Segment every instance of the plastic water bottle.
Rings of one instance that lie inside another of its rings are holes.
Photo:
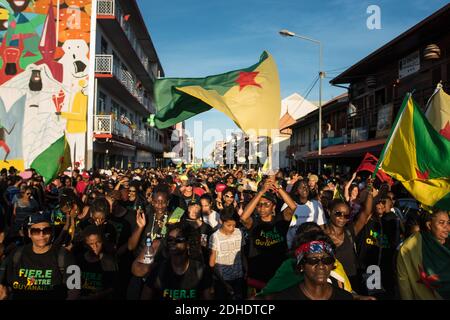
[[[150,264],[153,262],[154,258],[154,251],[152,247],[152,241],[150,237],[147,237],[146,240],[145,252],[144,257],[142,261],[143,264]]]

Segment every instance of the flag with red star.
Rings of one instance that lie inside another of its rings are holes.
[[[430,123],[436,131],[437,131],[445,138],[450,141],[450,95],[444,92],[441,83],[437,87],[435,92],[428,103],[428,107],[425,114]]]
[[[157,111],[154,117],[154,122],[157,128],[166,128],[198,114],[214,108],[222,112],[235,122],[237,126],[249,135],[270,136],[279,129],[279,121],[281,105],[280,85],[277,68],[273,58],[269,53],[263,52],[258,62],[250,67],[204,78],[176,78],[158,79],[155,83],[155,102]]]
[[[404,101],[381,155],[377,166],[392,177],[401,182],[404,186],[418,201],[427,206],[450,210],[450,141],[435,128],[409,94]],[[440,120],[435,117],[436,123]]]
[[[419,269],[420,279],[419,281],[430,289],[434,290],[444,299],[450,299],[450,249],[446,246],[439,243],[430,232],[422,232],[422,255],[423,265]]]
[[[423,300],[450,299],[450,249],[436,240],[432,233],[428,231],[422,231],[415,233],[405,240],[400,249],[397,258],[397,273],[399,292],[402,300]]]

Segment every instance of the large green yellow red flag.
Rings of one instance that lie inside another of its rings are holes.
[[[377,167],[401,182],[408,191],[420,202],[425,205],[450,210],[450,141],[436,131],[409,94],[405,98],[397,119],[380,157]]]
[[[435,92],[428,103],[428,107],[425,114],[427,118],[433,127],[436,131],[450,141],[450,95],[444,92],[441,84],[439,84]]]
[[[402,300],[425,300],[450,299],[450,249],[438,242],[429,231],[422,231],[414,234],[406,240],[400,248],[397,258],[397,271],[399,291]]]
[[[249,135],[264,136],[270,136],[272,130],[278,130],[281,104],[280,86],[277,68],[273,58],[266,50],[261,56],[259,62],[247,68],[203,78],[172,78],[158,79],[155,83],[154,89],[156,108],[156,113],[153,120],[157,128],[166,128],[191,117],[214,108],[224,113],[235,122],[237,126]]]

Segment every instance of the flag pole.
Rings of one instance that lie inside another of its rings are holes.
[[[437,85],[435,90],[428,100],[426,105],[424,114],[427,115],[427,111],[428,112],[431,105],[431,103],[435,95],[443,88],[442,83],[442,79]]]

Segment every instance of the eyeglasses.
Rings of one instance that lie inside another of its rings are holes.
[[[174,243],[178,244],[179,243],[183,243],[187,241],[188,240],[184,237],[174,237],[168,236],[167,239],[167,243]]]
[[[306,264],[313,265],[318,265],[320,262],[325,265],[330,265],[334,264],[335,261],[334,257],[330,256],[325,256],[327,257],[320,257],[322,258],[314,257],[305,257],[304,260]]]
[[[261,202],[257,204],[257,207],[263,207],[268,208],[273,204],[269,202]]]
[[[350,214],[343,212],[339,211],[335,211],[334,214],[337,217],[342,217],[346,219],[349,219],[350,218]]]
[[[52,227],[46,227],[42,229],[40,228],[30,228],[30,231],[31,235],[35,236],[41,233],[44,235],[50,235],[52,232]]]

